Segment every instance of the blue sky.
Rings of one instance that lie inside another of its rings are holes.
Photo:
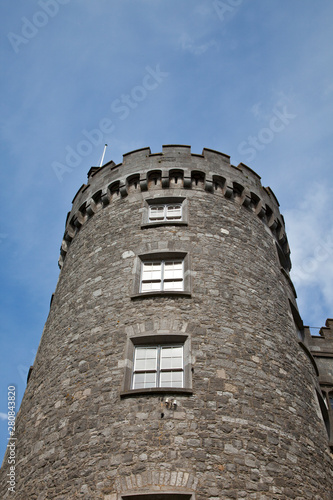
[[[59,273],[57,264],[66,216],[75,193],[86,180],[89,167],[99,164],[104,144],[109,143],[104,161],[122,162],[122,154],[149,145],[153,153],[161,151],[162,144],[190,144],[194,153],[201,153],[203,146],[230,154],[232,164],[246,163],[261,176],[263,185],[270,186],[278,198],[285,218],[293,266],[292,276],[297,290],[299,309],[305,324],[316,327],[324,325],[326,318],[333,316],[333,175],[332,171],[333,39],[333,3],[329,0],[167,0],[29,0],[2,3],[1,9],[1,84],[2,110],[0,118],[2,212],[0,234],[1,270],[0,407],[0,456],[4,453],[7,437],[7,385],[17,385],[18,403],[23,396],[27,371],[34,359]]]

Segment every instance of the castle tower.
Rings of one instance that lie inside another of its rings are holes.
[[[88,183],[79,189],[67,218],[60,260],[61,272],[35,361],[17,419],[16,499],[189,500],[271,499],[332,500],[333,479],[328,400],[333,384],[333,371],[320,359],[321,380],[317,364],[320,348],[304,328],[296,306],[296,294],[289,276],[290,264],[288,243],[278,202],[271,189],[262,187],[259,176],[244,164],[232,166],[227,155],[204,148],[202,155],[192,154],[189,146],[164,146],[162,153],[152,154],[149,147],[126,154],[120,166],[111,162],[88,172]],[[7,454],[1,470],[1,497],[12,498],[7,489]],[[333,352],[332,319],[325,330],[325,353]],[[320,384],[325,384],[326,404]]]

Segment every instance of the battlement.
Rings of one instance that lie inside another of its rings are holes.
[[[321,382],[331,384],[333,389],[333,319],[328,318],[326,321],[325,327],[320,328],[318,335],[311,335],[311,331],[309,327],[304,327],[305,342],[309,348],[317,363]]]
[[[268,226],[276,240],[282,265],[288,272],[291,266],[290,259],[290,251],[284,225],[284,220],[279,211],[279,203],[272,190],[262,186],[259,175],[246,165],[241,163],[237,166],[231,165],[229,155],[213,150],[204,148],[201,155],[192,153],[189,145],[164,145],[160,153],[152,153],[149,147],[136,150],[123,155],[123,163],[116,165],[112,160],[101,167],[92,167],[88,173],[88,183],[83,185],[74,197],[72,209],[68,214],[59,263],[61,267],[71,242],[84,223],[94,215],[98,210],[107,206],[115,199],[128,197],[131,193],[145,192],[155,188],[166,189],[203,189],[210,195],[217,195],[222,196],[252,212]]]

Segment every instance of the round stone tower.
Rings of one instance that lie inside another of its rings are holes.
[[[244,164],[232,166],[227,155],[204,148],[202,155],[192,154],[189,146],[168,145],[155,155],[147,148],[125,154],[122,164],[109,163],[89,170],[88,183],[79,189],[67,218],[60,260],[61,272],[48,317],[17,419],[16,499],[191,500],[267,499],[332,500],[332,462],[316,363],[305,342],[302,321],[297,311],[295,290],[289,276],[290,264],[288,243],[278,202],[271,189],[262,187],[259,176]],[[1,473],[2,496],[9,499],[6,454]]]

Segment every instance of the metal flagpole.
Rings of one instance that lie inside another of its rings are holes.
[[[108,144],[105,144],[104,149],[100,163],[99,167],[100,166],[101,167],[103,163],[104,158],[107,145]]]

